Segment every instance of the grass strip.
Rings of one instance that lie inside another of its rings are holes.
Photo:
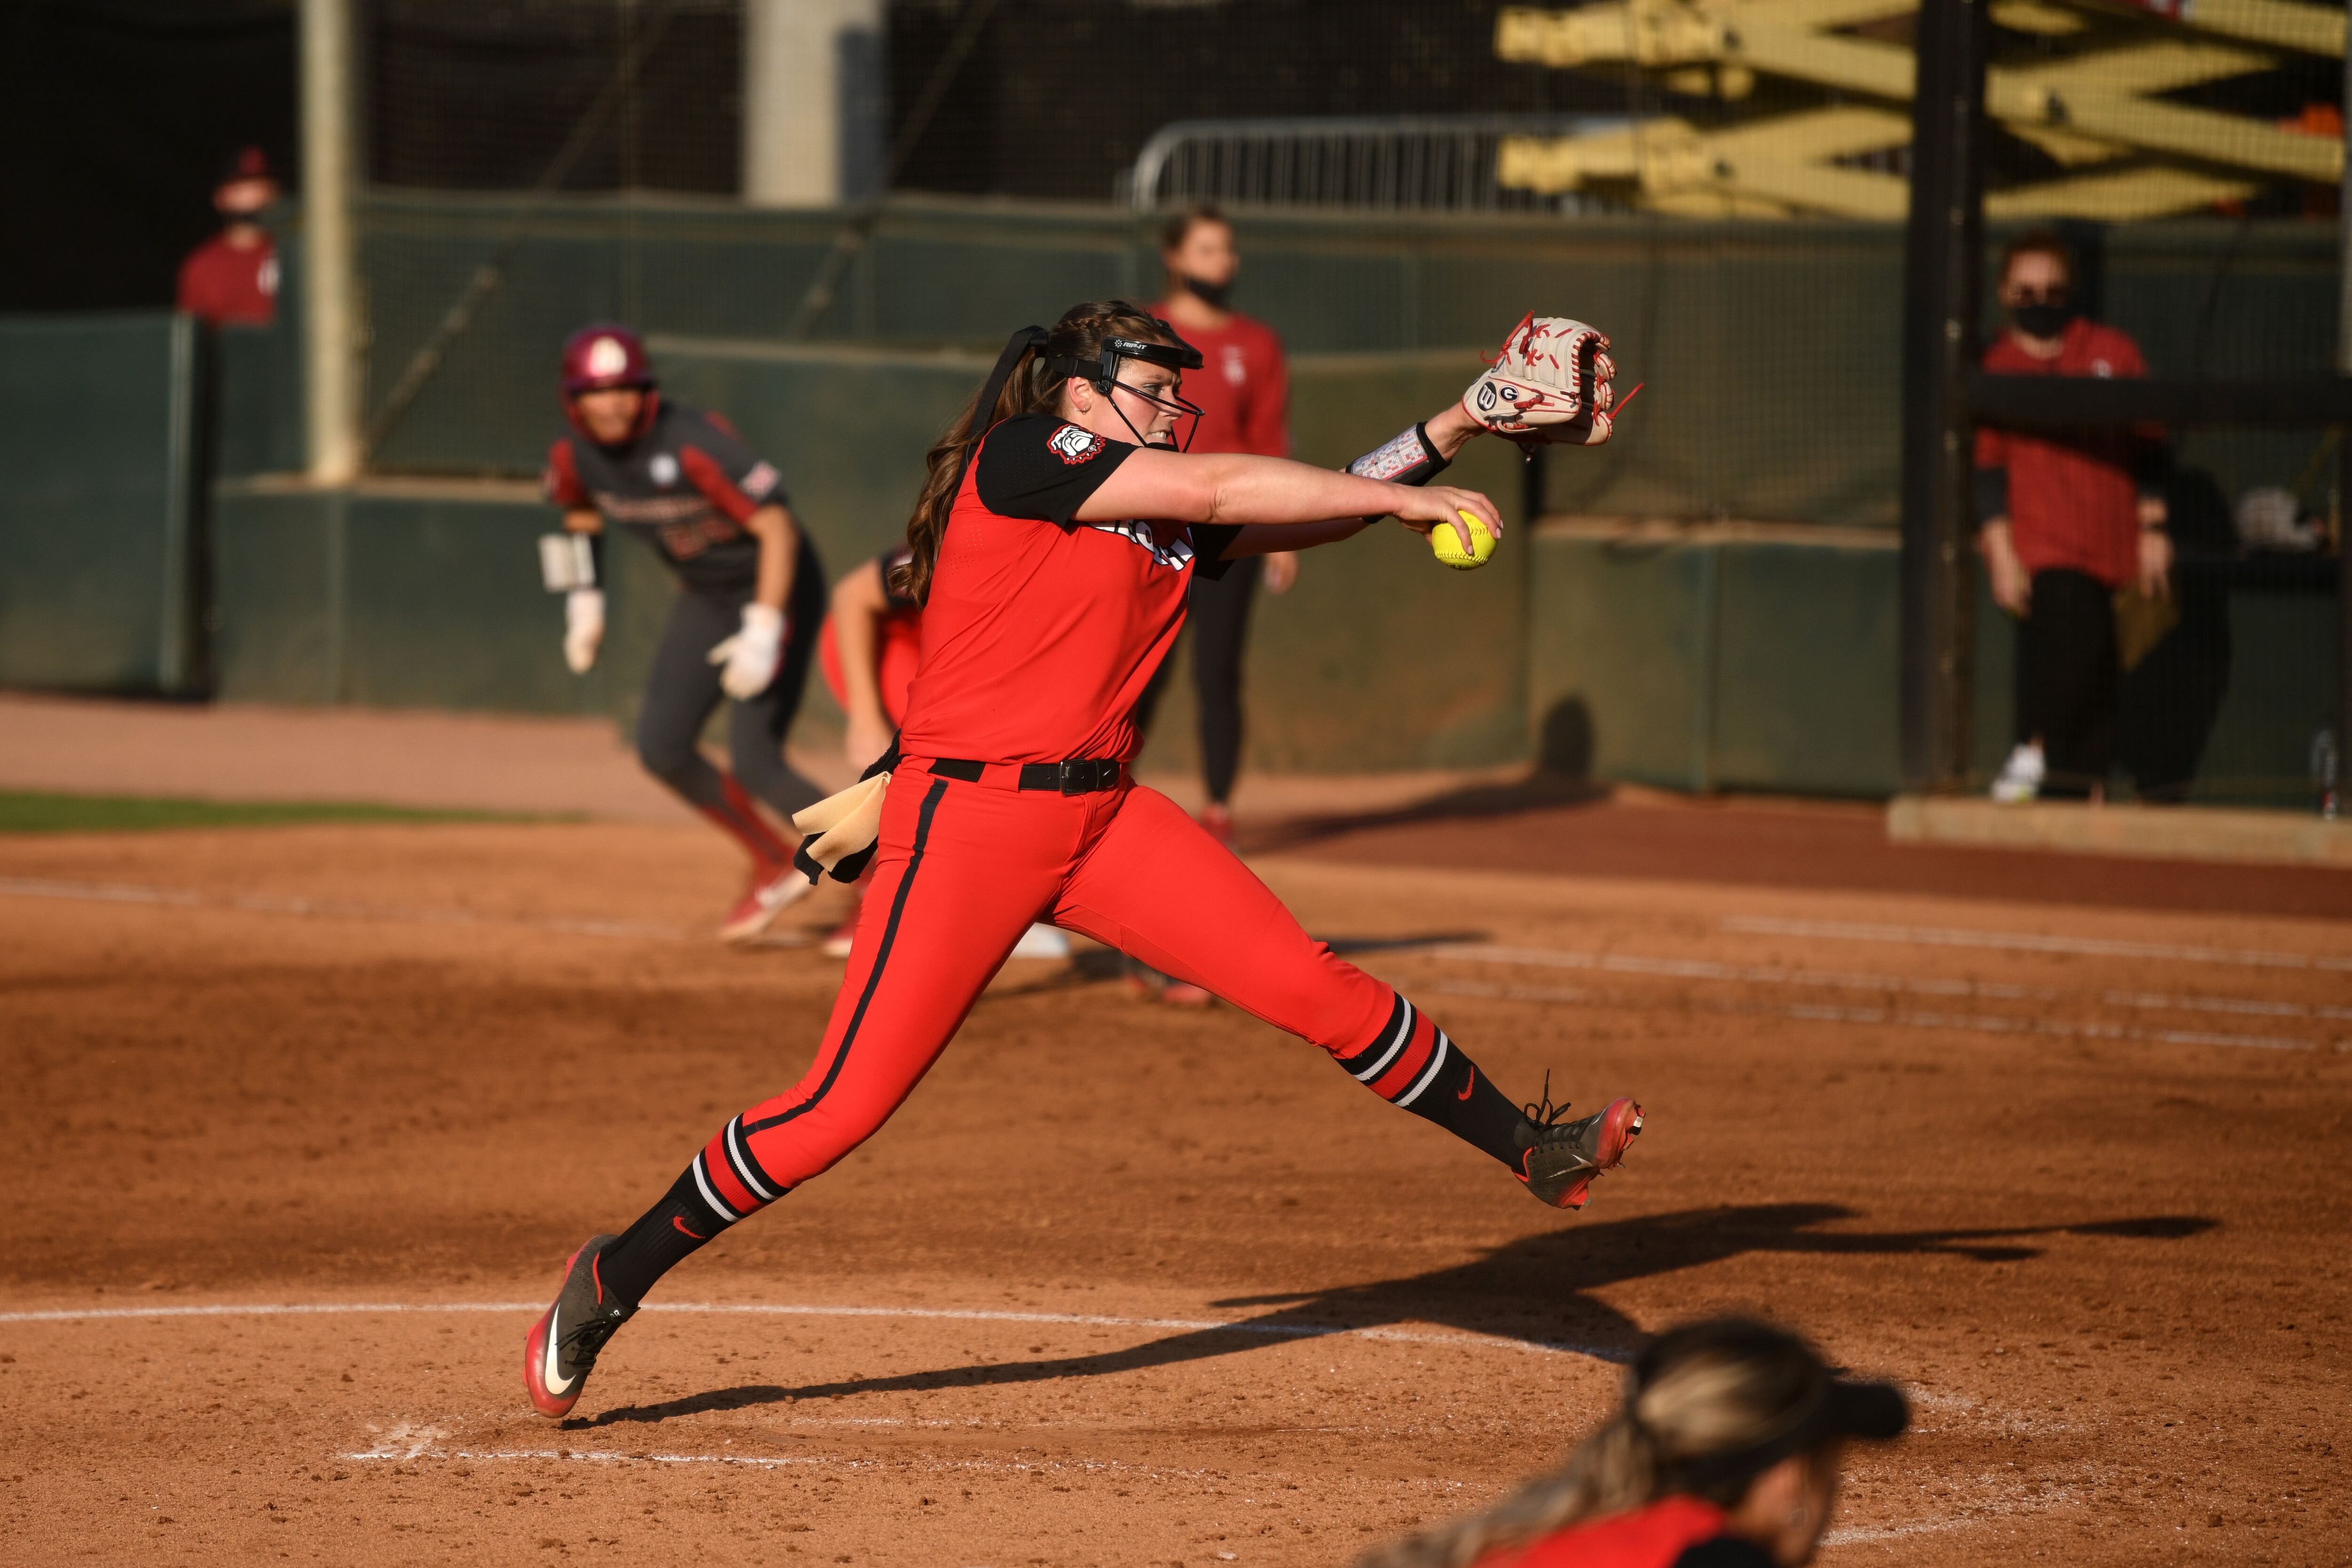
[[[322,801],[226,801],[207,800],[0,790],[0,834],[90,833],[210,828],[256,828],[327,823],[373,824],[539,821],[549,818],[488,811],[415,808],[364,802]]]

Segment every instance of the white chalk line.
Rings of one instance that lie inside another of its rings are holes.
[[[1782,1018],[1810,1022],[1828,1022],[2079,1039],[2095,1039],[2286,1051],[2317,1050],[2317,1043],[2309,1040],[2183,1030],[2145,1030],[2123,1025],[2081,1024],[1989,1015],[1960,1015],[1885,1009],[1836,1007],[1825,1004],[1771,1007],[1694,998],[1689,1003],[1697,1009],[1716,1013]],[[1443,979],[1429,988],[1442,993],[1472,998],[1550,1004],[1592,1004],[1599,998],[1575,988],[1502,985]]]
[[[1389,1328],[964,1309],[762,1303],[647,1302],[643,1312],[833,1318],[865,1318],[1217,1332],[1295,1340],[1343,1336],[1423,1345],[1499,1350],[1623,1363],[1630,1353],[1614,1347],[1467,1333],[1434,1333]],[[366,1302],[220,1304],[0,1312],[0,1323],[247,1317],[287,1317],[456,1312],[535,1314],[545,1311],[545,1301],[530,1302]]]
[[[519,1462],[734,1468],[742,1469],[829,1469],[849,1471],[950,1473],[992,1472],[1104,1475],[1158,1479],[1229,1479],[1226,1474],[1207,1469],[1139,1465],[1096,1459],[1024,1461],[919,1459],[900,1458],[883,1460],[827,1456],[766,1456],[683,1453],[639,1453],[555,1448],[476,1449],[409,1447],[345,1452],[335,1457],[349,1462],[401,1464],[425,1461],[478,1463]],[[1881,1526],[1854,1526],[1833,1529],[1822,1536],[1822,1546],[1867,1544],[1958,1530],[2057,1507],[2061,1500],[2055,1498],[2032,1507],[2011,1507]],[[1495,1490],[1493,1487],[1436,1478],[1407,1478],[1388,1483],[1406,1490],[1454,1492]]]
[[[2147,959],[2161,961],[2352,973],[2352,957],[2271,950],[2173,945],[2124,940],[1885,924],[1808,920],[1765,916],[1728,916],[1718,922],[1718,929],[1730,934],[1813,937],[1822,939]]]
[[[1867,972],[1807,970],[1770,965],[1741,965],[1710,960],[1633,955],[1612,951],[1512,946],[1490,944],[1448,944],[1431,948],[1430,956],[1441,959],[1565,968],[1664,977],[1887,993],[2037,1001],[2064,1001],[2079,995],[2054,988],[1990,981],[1914,977]],[[2108,989],[2097,998],[2104,1004],[2146,1010],[2176,1010],[2332,1020],[2352,1020],[2352,1007],[2305,1004],[2241,997],[2202,997]]]
[[[0,877],[0,896],[125,904],[183,908],[210,908],[308,918],[473,926],[517,926],[576,936],[633,940],[687,940],[688,934],[676,926],[648,923],[556,917],[499,916],[462,910],[425,907],[380,906],[259,894],[220,894],[128,883],[101,883]]]

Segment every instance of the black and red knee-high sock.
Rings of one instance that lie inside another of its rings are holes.
[[[599,1278],[619,1301],[634,1308],[658,1279],[726,1228],[782,1196],[788,1189],[773,1182],[759,1166],[742,1135],[740,1116],[730,1121],[697,1155],[665,1195],[599,1257]]]
[[[763,868],[791,863],[793,851],[760,814],[751,797],[732,773],[721,772],[719,778],[724,804],[702,806],[703,813],[740,843],[753,861]]]
[[[1367,1046],[1337,1059],[1340,1066],[1382,1098],[1432,1122],[1516,1169],[1523,1153],[1516,1138],[1524,1115],[1520,1107],[1509,1100],[1435,1023],[1398,993],[1388,1021]]]

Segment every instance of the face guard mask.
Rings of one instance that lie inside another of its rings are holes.
[[[1186,275],[1179,279],[1187,291],[1213,308],[1221,310],[1225,309],[1234,287],[1234,279],[1222,284],[1211,284]]]
[[[1156,445],[1136,428],[1117,402],[1113,392],[1122,390],[1158,408],[1192,420],[1177,449],[1188,450],[1204,411],[1172,391],[1160,397],[1128,384],[1119,379],[1122,362],[1132,360],[1181,371],[1200,369],[1204,361],[1200,350],[1179,339],[1175,344],[1150,342],[1121,337],[1106,338],[1096,359],[1070,358],[1053,361],[1048,369],[1055,377],[1079,377],[1088,380],[1099,392],[1112,399],[1111,405],[1139,445]]]
[[[2021,332],[2035,339],[2047,340],[2060,338],[2074,314],[2072,303],[2063,300],[2038,300],[2019,304],[2011,309],[2011,319]]]

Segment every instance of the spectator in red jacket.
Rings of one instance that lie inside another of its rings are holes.
[[[1230,308],[1229,298],[1241,265],[1232,226],[1216,208],[1202,204],[1171,218],[1162,235],[1169,289],[1156,311],[1202,353],[1204,365],[1185,380],[1182,394],[1203,409],[1190,451],[1290,456],[1287,369],[1281,340],[1269,327]],[[1262,573],[1267,591],[1282,594],[1297,580],[1297,552],[1276,552],[1237,564],[1217,580],[1195,580],[1187,614],[1199,710],[1201,751],[1208,801],[1200,820],[1213,834],[1230,844],[1233,831],[1228,803],[1237,772],[1243,736],[1242,664],[1250,609]],[[1138,708],[1137,727],[1146,728],[1167,680],[1164,664]]]
[[[2112,758],[2118,679],[2114,598],[2128,585],[2151,597],[2168,595],[2172,552],[2155,469],[2162,455],[2160,433],[2125,430],[2043,434],[1983,429],[1979,434],[1975,455],[1979,547],[1995,601],[2021,622],[2015,745],[1992,789],[1998,800],[2101,797]],[[2073,255],[2060,236],[2044,230],[2012,243],[2004,256],[2000,289],[2008,328],[1984,356],[1984,368],[1995,373],[2106,377],[2146,375],[2146,364],[2130,337],[2076,314]]]
[[[224,222],[222,231],[186,256],[178,274],[177,308],[217,326],[228,324],[267,326],[273,320],[280,273],[273,241],[258,222],[280,192],[261,148],[246,147],[227,161],[212,199]]]
[[[1202,353],[1204,365],[1183,382],[1183,395],[1202,408],[1189,450],[1289,457],[1287,366],[1281,340],[1268,326],[1229,308],[1240,262],[1232,225],[1215,206],[1200,204],[1169,219],[1161,236],[1168,294],[1154,309]],[[1242,701],[1243,661],[1253,600],[1261,580],[1270,593],[1285,593],[1297,578],[1297,552],[1276,552],[1237,563],[1215,580],[1196,577],[1190,591],[1187,626],[1197,699],[1200,750],[1207,800],[1199,820],[1223,843],[1234,841],[1229,800],[1238,771],[1244,729]],[[1127,977],[1138,994],[1178,1005],[1207,1006],[1209,993],[1129,960]],[[1139,733],[1147,733],[1175,663],[1172,654],[1154,674],[1133,715]]]
[[[1892,1385],[1841,1381],[1802,1339],[1751,1320],[1727,1317],[1670,1330],[1640,1354],[1628,1374],[1623,1407],[1576,1448],[1563,1469],[1534,1480],[1492,1509],[1367,1554],[1360,1568],[1799,1568],[1812,1558],[1834,1511],[1844,1446],[1851,1439],[1891,1440],[1909,1423],[1906,1401]]]

